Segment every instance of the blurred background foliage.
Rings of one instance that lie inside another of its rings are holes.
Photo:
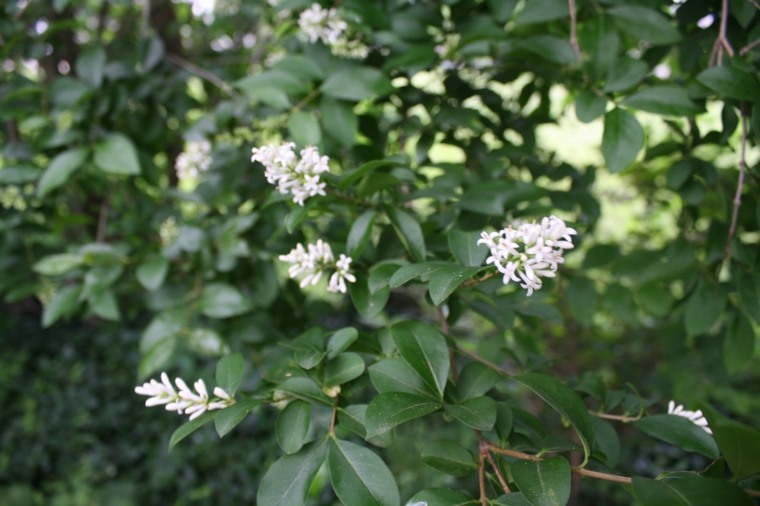
[[[459,261],[457,241],[512,220],[558,213],[581,233],[560,277],[529,298],[494,279],[444,296],[451,336],[468,352],[495,358],[512,372],[541,369],[570,383],[591,408],[635,415],[637,394],[650,412],[663,412],[670,397],[693,408],[704,402],[731,418],[757,428],[760,406],[756,333],[760,315],[758,164],[760,15],[755,1],[495,0],[346,0],[338,6],[370,53],[361,61],[334,56],[328,47],[298,38],[298,14],[312,2],[48,0],[4,2],[0,10],[0,291],[2,310],[0,504],[253,504],[258,483],[280,454],[273,434],[277,411],[262,406],[220,442],[208,427],[167,454],[168,437],[181,419],[143,408],[132,387],[163,369],[176,376],[212,378],[215,358],[239,350],[248,362],[245,388],[270,390],[294,364],[285,342],[317,325],[329,330],[357,326],[368,364],[384,356],[383,331],[400,319],[436,320],[438,302],[427,293],[427,281],[389,288],[391,276],[404,262]],[[282,140],[315,145],[332,159],[331,194],[299,208],[271,191],[260,167],[250,163],[250,148]],[[296,286],[275,257],[320,237],[352,255],[359,281],[346,298]],[[618,426],[616,471],[653,477],[666,470],[703,470],[711,461],[644,435],[627,425]],[[477,488],[475,477],[447,478],[396,443],[383,453],[405,498],[424,487]],[[575,503],[629,504],[632,495],[617,485],[585,479]],[[397,442],[451,437],[451,424],[436,421],[397,428]],[[205,140],[210,162],[189,175],[177,170],[178,160]],[[498,393],[534,415],[542,411],[536,400],[505,386]],[[344,389],[366,404],[373,395],[367,373]],[[335,500],[323,471],[312,488],[315,502],[331,505]],[[454,439],[475,444],[473,433],[463,431]],[[546,425],[562,431],[561,419],[550,415]],[[330,414],[314,408],[315,427]],[[738,185],[742,206],[733,205]]]

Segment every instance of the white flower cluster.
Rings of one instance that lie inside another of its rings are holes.
[[[321,156],[316,148],[310,145],[300,151],[300,160],[295,153],[295,144],[291,142],[279,146],[271,145],[252,149],[252,161],[256,161],[264,165],[266,178],[269,183],[277,186],[279,192],[283,194],[292,194],[294,202],[302,206],[306,198],[318,195],[326,195],[325,191],[326,183],[321,181],[320,174],[329,171],[329,157]]]
[[[369,48],[359,40],[348,36],[348,24],[342,19],[334,8],[325,9],[315,2],[307,9],[301,12],[298,22],[302,35],[312,44],[320,41],[331,48],[331,52],[337,56],[358,59],[363,59],[369,54]]]
[[[555,277],[559,264],[564,263],[563,252],[573,247],[571,236],[577,233],[574,229],[567,227],[564,221],[554,216],[542,218],[540,223],[526,223],[516,224],[516,229],[511,226],[496,232],[482,232],[477,244],[484,244],[489,247],[491,254],[487,259],[487,264],[493,264],[504,276],[502,281],[505,285],[512,281],[518,282],[522,288],[527,289],[528,296],[542,287],[542,277]]]
[[[683,405],[676,405],[672,399],[668,405],[668,414],[683,417],[689,419],[691,422],[705,430],[708,434],[712,434],[712,430],[708,427],[708,423],[701,410],[693,411],[689,411],[684,409]]]
[[[303,276],[300,282],[300,286],[315,285],[326,270],[334,270],[328,281],[328,291],[346,293],[346,281],[353,283],[357,280],[350,270],[351,258],[342,253],[335,262],[331,247],[320,239],[314,244],[308,244],[306,249],[300,242],[288,255],[281,255],[278,259],[292,264],[288,271],[290,277],[294,279],[299,276]]]
[[[212,163],[211,150],[211,144],[206,140],[201,141],[192,141],[187,143],[185,147],[185,151],[177,157],[175,165],[176,172],[179,179],[196,178],[202,172],[206,171]]]
[[[153,379],[140,386],[135,387],[135,392],[140,395],[149,396],[144,405],[149,407],[153,406],[164,405],[167,411],[175,411],[179,414],[188,414],[191,421],[208,411],[222,409],[235,403],[234,399],[222,387],[215,387],[213,391],[215,398],[210,398],[204,381],[200,379],[194,383],[194,393],[181,378],[175,378],[176,389],[173,387],[166,373],[161,372],[161,382]]]

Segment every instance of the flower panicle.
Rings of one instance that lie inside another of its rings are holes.
[[[162,372],[160,382],[154,379],[135,387],[135,393],[149,397],[144,404],[149,407],[164,405],[167,411],[175,411],[179,414],[188,414],[190,420],[194,420],[206,412],[225,408],[235,403],[235,398],[218,385],[213,390],[214,397],[210,397],[205,382],[199,378],[193,385],[193,389],[189,388],[185,381],[180,378],[175,378],[176,389],[171,383],[167,374]]]
[[[676,405],[674,400],[670,400],[668,406],[668,414],[686,418],[709,434],[712,434],[712,430],[709,428],[708,423],[701,410],[693,411],[685,410],[683,405]]]
[[[186,143],[184,151],[178,155],[175,164],[178,179],[196,178],[202,173],[208,170],[212,162],[211,151],[211,143],[207,140],[201,140],[199,141],[193,141]]]
[[[369,47],[357,38],[349,36],[349,26],[335,8],[326,9],[317,3],[313,3],[310,7],[301,12],[298,22],[302,37],[312,45],[320,41],[330,47],[331,52],[337,56],[355,59],[365,59],[369,53]]]
[[[555,277],[560,264],[564,263],[564,250],[573,249],[572,236],[577,234],[576,230],[567,226],[563,220],[553,215],[544,218],[538,223],[518,223],[494,232],[482,232],[477,244],[485,244],[490,250],[490,255],[486,260],[486,264],[493,264],[503,276],[503,284],[508,284],[513,281],[519,283],[521,287],[527,290],[527,297],[542,287],[542,278]]]
[[[350,270],[352,258],[344,254],[340,255],[336,262],[331,248],[329,244],[319,239],[315,244],[309,244],[305,247],[300,243],[286,255],[280,255],[280,260],[291,264],[288,271],[290,278],[295,279],[301,276],[300,287],[317,284],[325,271],[333,271],[329,278],[327,290],[331,292],[346,293],[347,287],[346,282],[353,283],[357,280]]]
[[[300,151],[300,159],[295,152],[295,143],[290,142],[279,145],[270,145],[253,148],[251,161],[261,163],[265,168],[265,177],[270,184],[275,185],[280,193],[292,195],[293,202],[303,206],[306,199],[318,195],[326,196],[326,183],[321,180],[321,174],[329,171],[329,158],[320,154],[314,146],[308,146]]]

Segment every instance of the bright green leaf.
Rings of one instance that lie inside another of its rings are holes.
[[[392,225],[404,247],[411,256],[417,262],[424,262],[426,255],[426,250],[424,237],[418,220],[406,212],[391,206],[386,206],[384,209]]]
[[[376,363],[369,367],[370,380],[375,388],[379,393],[394,392],[403,392],[416,395],[420,395],[431,398],[437,398],[437,393],[429,388],[427,386],[422,379],[407,362],[400,358],[387,358]]]
[[[510,467],[513,478],[524,496],[535,506],[563,506],[569,501],[571,487],[571,478],[570,465],[564,457],[556,457],[537,461],[531,461],[523,460],[512,463]]]
[[[676,445],[684,450],[700,453],[715,460],[719,455],[719,450],[712,436],[686,418],[668,414],[659,414],[646,417],[636,421],[634,425],[647,434],[663,441]]]
[[[298,144],[302,146],[311,145],[316,145],[321,142],[322,134],[319,124],[313,113],[302,111],[298,111],[289,116],[288,122],[288,129],[293,140]]]
[[[244,369],[244,360],[241,353],[234,353],[223,357],[217,362],[215,378],[216,384],[227,392],[230,396],[234,396],[242,380]]]
[[[332,439],[328,455],[328,466],[334,491],[342,503],[346,506],[399,506],[400,498],[397,485],[391,473],[383,461],[374,453],[368,449],[350,442],[338,439]]]
[[[310,486],[325,459],[327,448],[326,439],[322,439],[304,446],[300,451],[294,454],[282,456],[266,473],[259,486],[255,503],[260,506],[302,506],[306,504]]]
[[[288,454],[292,454],[298,452],[306,442],[309,429],[311,422],[311,404],[301,400],[294,400],[288,404],[282,412],[278,416],[276,424],[276,436],[278,444],[283,451]]]
[[[608,168],[612,172],[619,172],[631,165],[636,159],[638,154],[644,145],[644,133],[641,126],[632,113],[616,107],[605,115],[604,124],[604,131],[602,143],[602,152]]]
[[[50,164],[40,178],[37,189],[37,196],[42,197],[58,186],[66,183],[72,174],[84,164],[89,156],[90,150],[86,148],[74,148],[61,153],[51,160]]]
[[[356,353],[348,352],[337,355],[334,359],[329,362],[325,368],[324,384],[327,386],[335,386],[344,384],[357,378],[363,374],[365,370],[365,363],[361,356]]]
[[[169,270],[169,263],[167,259],[159,255],[154,255],[145,259],[136,269],[136,276],[141,285],[147,290],[154,291],[161,287]]]
[[[369,67],[352,67],[339,70],[329,75],[322,85],[321,90],[324,95],[338,99],[353,101],[358,101],[369,98],[385,95],[393,89],[387,77],[382,74],[382,72],[377,69]]]
[[[112,133],[105,136],[95,147],[93,160],[95,165],[104,172],[122,175],[137,175],[141,173],[141,167],[135,146],[131,139],[125,135],[120,133]]]
[[[170,438],[168,449],[170,451],[180,442],[205,425],[211,422],[218,415],[219,411],[210,411],[205,413],[204,413],[196,419],[186,422],[174,431]]]
[[[261,403],[258,399],[247,399],[238,402],[219,411],[215,419],[215,428],[219,438],[223,437],[227,434],[243,421],[250,411]]]
[[[392,338],[402,357],[419,375],[428,387],[437,393],[442,400],[450,365],[448,348],[444,336],[435,328],[422,322],[414,321],[406,321],[395,324],[391,328]]]
[[[352,224],[348,236],[346,244],[347,254],[353,258],[358,258],[371,238],[373,226],[378,214],[373,210],[367,210],[356,219]]]
[[[464,282],[468,280],[481,271],[481,267],[463,267],[455,265],[438,270],[431,275],[429,283],[429,290],[432,302],[436,305],[440,305]]]
[[[199,304],[200,311],[207,317],[220,319],[240,315],[250,310],[251,306],[250,301],[239,291],[234,287],[226,283],[217,282],[208,284],[204,286],[201,292]]]
[[[83,256],[79,254],[69,253],[61,253],[47,256],[35,263],[32,268],[37,273],[47,276],[57,276],[65,273],[79,266],[83,263]]]

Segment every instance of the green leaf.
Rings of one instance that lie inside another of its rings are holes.
[[[367,407],[365,418],[366,433],[368,438],[380,435],[407,421],[424,416],[441,408],[442,404],[429,398],[401,392],[388,392],[376,396]]]
[[[437,398],[437,393],[426,386],[421,377],[401,358],[389,358],[380,361],[369,367],[370,380],[375,388],[379,393],[394,392],[403,392],[416,395],[420,395],[431,398]]]
[[[416,262],[424,262],[426,255],[426,250],[424,237],[418,220],[406,212],[391,206],[386,206],[384,209],[393,227],[406,250]]]
[[[313,368],[320,364],[326,355],[324,334],[319,328],[313,327],[286,345],[294,350],[294,359],[301,368],[308,370]]]
[[[169,263],[167,259],[159,255],[152,255],[143,261],[136,270],[136,277],[140,284],[147,290],[154,291],[161,287],[165,279],[169,269]]]
[[[401,163],[399,159],[391,157],[385,159],[369,161],[353,171],[349,172],[338,182],[338,189],[345,190],[353,184],[379,168],[390,166],[398,165]]]
[[[730,66],[713,66],[701,72],[697,77],[698,81],[723,97],[731,98],[744,101],[755,102],[760,101],[760,93],[757,92],[760,87],[760,83],[754,75]]]
[[[569,17],[569,12],[568,3],[562,0],[531,0],[530,2],[526,2],[524,7],[517,16],[515,22],[519,25],[525,25],[545,22],[557,19],[563,19]]]
[[[466,267],[480,267],[490,251],[484,244],[477,244],[482,232],[477,231],[464,231],[456,229],[452,229],[448,235],[448,245],[453,255],[460,264]]]
[[[469,474],[478,467],[478,463],[470,451],[454,441],[442,440],[424,446],[420,455],[423,462],[432,467],[440,471],[453,476],[465,476]]]
[[[331,360],[344,351],[354,342],[358,339],[358,333],[356,329],[352,327],[345,327],[334,332],[327,341],[327,356],[328,360]]]
[[[325,460],[327,448],[326,438],[304,446],[300,451],[295,454],[282,456],[267,472],[261,482],[257,493],[256,504],[260,506],[305,506],[308,496],[309,488],[319,469]]]
[[[452,404],[447,404],[444,409],[450,415],[466,425],[476,430],[484,431],[488,431],[492,430],[496,421],[497,413],[497,403],[490,397],[483,396],[473,398],[456,405]]]
[[[446,488],[429,488],[421,491],[417,493],[408,500],[406,504],[409,505],[420,503],[438,506],[473,506],[479,503],[473,499],[473,498],[459,491]],[[499,3],[508,3],[513,0],[506,1],[504,0],[493,0]]]
[[[365,370],[365,365],[364,361],[360,355],[356,353],[349,352],[347,353],[341,353],[328,363],[325,369],[324,384],[327,386],[338,386],[353,380],[357,378],[363,374]]]
[[[195,419],[185,423],[176,429],[173,433],[170,438],[168,449],[170,451],[180,442],[196,431],[200,428],[209,423],[218,415],[219,411],[211,411],[202,414],[202,415]]]
[[[570,466],[566,459],[558,457],[536,461],[523,460],[512,463],[510,467],[513,479],[525,497],[535,506],[564,506],[569,499],[571,488],[571,477]]]
[[[81,285],[71,285],[63,288],[55,294],[53,298],[45,304],[42,319],[42,324],[43,328],[48,328],[54,323],[62,317],[69,316],[75,311],[79,304],[79,297],[82,291]]]
[[[463,267],[456,265],[451,265],[448,267],[440,269],[431,275],[429,283],[429,290],[432,302],[437,306],[443,303],[461,284],[469,279],[482,270],[482,267]]]
[[[288,404],[282,412],[278,416],[276,424],[276,436],[278,444],[283,451],[288,454],[293,454],[299,451],[307,441],[307,437],[311,421],[311,404],[301,400],[294,400]]]
[[[199,354],[210,356],[221,356],[228,352],[228,347],[218,332],[214,329],[199,327],[194,327],[186,334],[186,343],[188,348]]]
[[[81,254],[67,253],[61,253],[47,256],[35,263],[32,267],[35,272],[47,276],[57,276],[65,273],[83,264],[83,257]]]
[[[386,94],[393,89],[388,78],[377,69],[369,67],[353,67],[339,70],[329,75],[322,85],[321,90],[324,95],[338,99],[353,101],[358,101],[370,98],[375,98]]]
[[[760,431],[738,422],[730,420],[707,408],[702,407],[719,448],[733,474],[736,479],[742,479],[753,475],[760,474],[760,460],[758,456],[760,452]]]
[[[95,147],[93,160],[96,166],[103,171],[109,173],[123,175],[137,175],[141,173],[141,168],[136,149],[134,144],[130,138],[120,133],[113,133],[105,136]]]
[[[368,285],[368,278],[365,276],[357,275],[357,281],[348,286],[350,296],[353,303],[359,313],[366,318],[372,318],[378,315],[382,311],[386,304],[390,295],[390,290],[388,287],[371,292]]]
[[[744,370],[753,357],[756,338],[754,329],[750,320],[739,312],[732,323],[726,331],[723,342],[723,355],[725,368],[729,374],[735,374]]]
[[[83,51],[76,60],[75,65],[76,72],[78,77],[95,88],[101,88],[106,60],[106,54],[103,48],[99,46],[91,46]]]
[[[292,138],[297,144],[302,146],[311,145],[316,145],[320,143],[322,138],[322,133],[318,122],[313,113],[302,111],[298,111],[289,116],[288,122],[288,129]]]
[[[608,70],[605,85],[603,89],[606,92],[619,92],[627,90],[639,84],[646,76],[650,70],[647,64],[640,60],[634,59],[628,56],[622,56],[614,61]]]
[[[568,281],[566,301],[571,314],[578,322],[587,327],[591,325],[593,317],[597,309],[598,297],[594,284],[590,279],[583,277],[573,277]]]
[[[57,155],[51,162],[40,178],[37,189],[37,196],[41,198],[48,194],[53,189],[67,182],[71,175],[85,163],[90,154],[89,148],[73,148]]]
[[[450,363],[448,349],[444,336],[435,328],[422,322],[414,321],[406,321],[395,324],[391,328],[392,338],[402,357],[419,375],[427,386],[437,393],[442,400],[449,371]]]
[[[332,406],[332,401],[311,378],[304,377],[291,377],[276,387],[281,390],[290,394],[297,398],[310,402],[314,401],[328,406]]]
[[[667,414],[659,414],[646,417],[636,421],[634,425],[643,432],[663,441],[673,444],[687,451],[697,452],[715,460],[719,455],[718,447],[712,436],[700,427],[683,417]]]
[[[621,5],[612,8],[607,11],[614,19],[619,28],[633,37],[650,43],[654,45],[664,45],[676,43],[681,39],[680,33],[667,17],[659,11],[648,7],[636,5]]]
[[[244,420],[248,413],[262,402],[256,399],[247,399],[238,402],[219,411],[215,419],[215,428],[217,433],[220,438],[226,435]]]
[[[320,100],[319,108],[321,121],[323,129],[329,136],[333,138],[344,148],[351,148],[356,142],[358,127],[358,118],[349,104],[335,99],[329,96],[323,96]]]
[[[361,254],[371,237],[373,226],[378,214],[375,210],[367,210],[358,217],[352,224],[347,239],[346,246],[347,254],[353,258],[358,258]]]
[[[350,442],[337,439],[333,439],[329,449],[328,458],[328,466],[333,488],[340,501],[346,506],[399,506],[400,498],[397,485],[391,473],[383,461],[374,453],[368,449]]]
[[[91,294],[88,298],[89,309],[97,316],[109,321],[120,321],[121,317],[117,300],[112,289],[104,289]]]
[[[240,315],[250,310],[251,306],[250,301],[240,292],[234,287],[226,283],[217,282],[208,284],[204,286],[201,292],[199,303],[199,307],[202,314],[210,318],[215,318],[220,319]]]
[[[234,353],[223,357],[217,362],[215,378],[216,384],[227,392],[230,396],[234,396],[242,380],[244,369],[244,360],[241,353]]]
[[[176,340],[183,331],[187,318],[187,312],[180,310],[173,311],[164,311],[155,316],[144,330],[141,336],[139,347],[140,353],[147,353],[150,348],[161,342],[168,340]]]
[[[694,475],[659,481],[640,477],[633,477],[633,491],[638,503],[644,506],[713,506],[717,504],[724,504],[734,506],[752,506],[752,501],[747,494],[734,484],[724,480],[701,477]]]
[[[470,362],[461,369],[457,388],[457,392],[460,400],[465,401],[486,394],[501,379],[501,375],[493,369],[479,362]]]
[[[639,152],[644,147],[644,134],[641,126],[632,113],[616,107],[605,115],[602,145],[602,152],[608,168],[612,172],[619,172],[631,165],[636,159]]]
[[[596,119],[605,113],[607,103],[607,99],[589,90],[581,90],[575,98],[575,110],[578,120],[584,123],[588,123]]]
[[[171,336],[156,343],[152,346],[144,351],[138,367],[138,377],[142,379],[147,377],[156,372],[164,368],[174,354],[177,343],[176,336]]]
[[[684,314],[684,323],[688,336],[693,336],[705,333],[710,330],[720,317],[726,302],[725,295],[716,287],[707,282],[699,284],[696,290],[692,293],[687,302]]]
[[[538,35],[525,38],[520,44],[520,47],[533,54],[550,62],[562,65],[572,63],[578,59],[577,55],[568,40],[565,38],[549,35]]]
[[[433,261],[435,262],[428,262],[416,263],[403,266],[396,271],[391,277],[389,281],[389,288],[396,288],[415,278],[432,274],[440,270],[451,266],[451,264],[447,262]]]
[[[592,420],[582,400],[566,385],[551,377],[542,374],[529,372],[518,375],[513,378],[528,387],[546,402],[562,416],[568,420],[575,430],[579,437],[584,450],[584,466],[591,453],[595,439],[594,429]]]
[[[643,89],[625,98],[621,104],[640,110],[662,115],[679,116],[689,116],[699,114],[704,111],[704,108],[694,102],[689,98],[687,90],[681,87],[669,86],[655,86]]]

